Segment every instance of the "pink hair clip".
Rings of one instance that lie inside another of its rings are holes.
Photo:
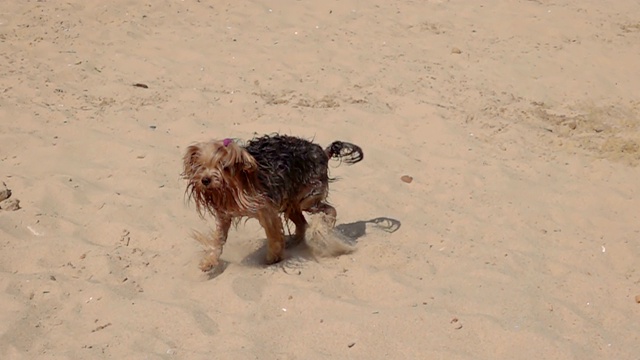
[[[226,148],[233,140],[229,138],[225,138],[223,141],[223,144]]]

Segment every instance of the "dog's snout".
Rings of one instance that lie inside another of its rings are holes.
[[[203,177],[201,181],[204,186],[209,186],[207,185],[211,184],[211,178],[209,177]]]

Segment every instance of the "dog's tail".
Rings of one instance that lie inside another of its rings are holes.
[[[358,146],[354,144],[346,142],[338,141],[333,141],[325,150],[325,152],[330,159],[339,160],[351,165],[363,160],[363,153],[362,149]]]

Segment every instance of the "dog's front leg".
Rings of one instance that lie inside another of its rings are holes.
[[[284,236],[281,219],[278,215],[278,211],[270,207],[267,207],[259,211],[258,217],[261,225],[264,229],[268,240],[266,261],[268,265],[280,262],[283,258],[285,241],[284,240]]]
[[[288,211],[287,218],[293,222],[296,228],[294,237],[291,245],[296,245],[302,242],[304,239],[307,226],[307,222],[302,212],[298,209]]]
[[[215,235],[216,243],[219,244],[220,252],[222,251],[222,246],[226,243],[231,224],[232,220],[231,217],[218,215],[216,218],[216,230]]]
[[[200,269],[205,272],[206,272],[217,266],[223,249],[223,247],[226,242],[231,224],[231,218],[227,216],[222,216],[218,215],[216,218],[216,227],[214,232],[210,235],[209,239],[204,238],[201,234],[196,234],[196,239],[202,243],[207,247],[207,252],[200,263]]]

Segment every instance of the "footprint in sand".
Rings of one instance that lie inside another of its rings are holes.
[[[238,277],[233,280],[232,286],[233,290],[236,295],[244,300],[249,301],[259,301],[262,297],[263,283],[260,278]]]

